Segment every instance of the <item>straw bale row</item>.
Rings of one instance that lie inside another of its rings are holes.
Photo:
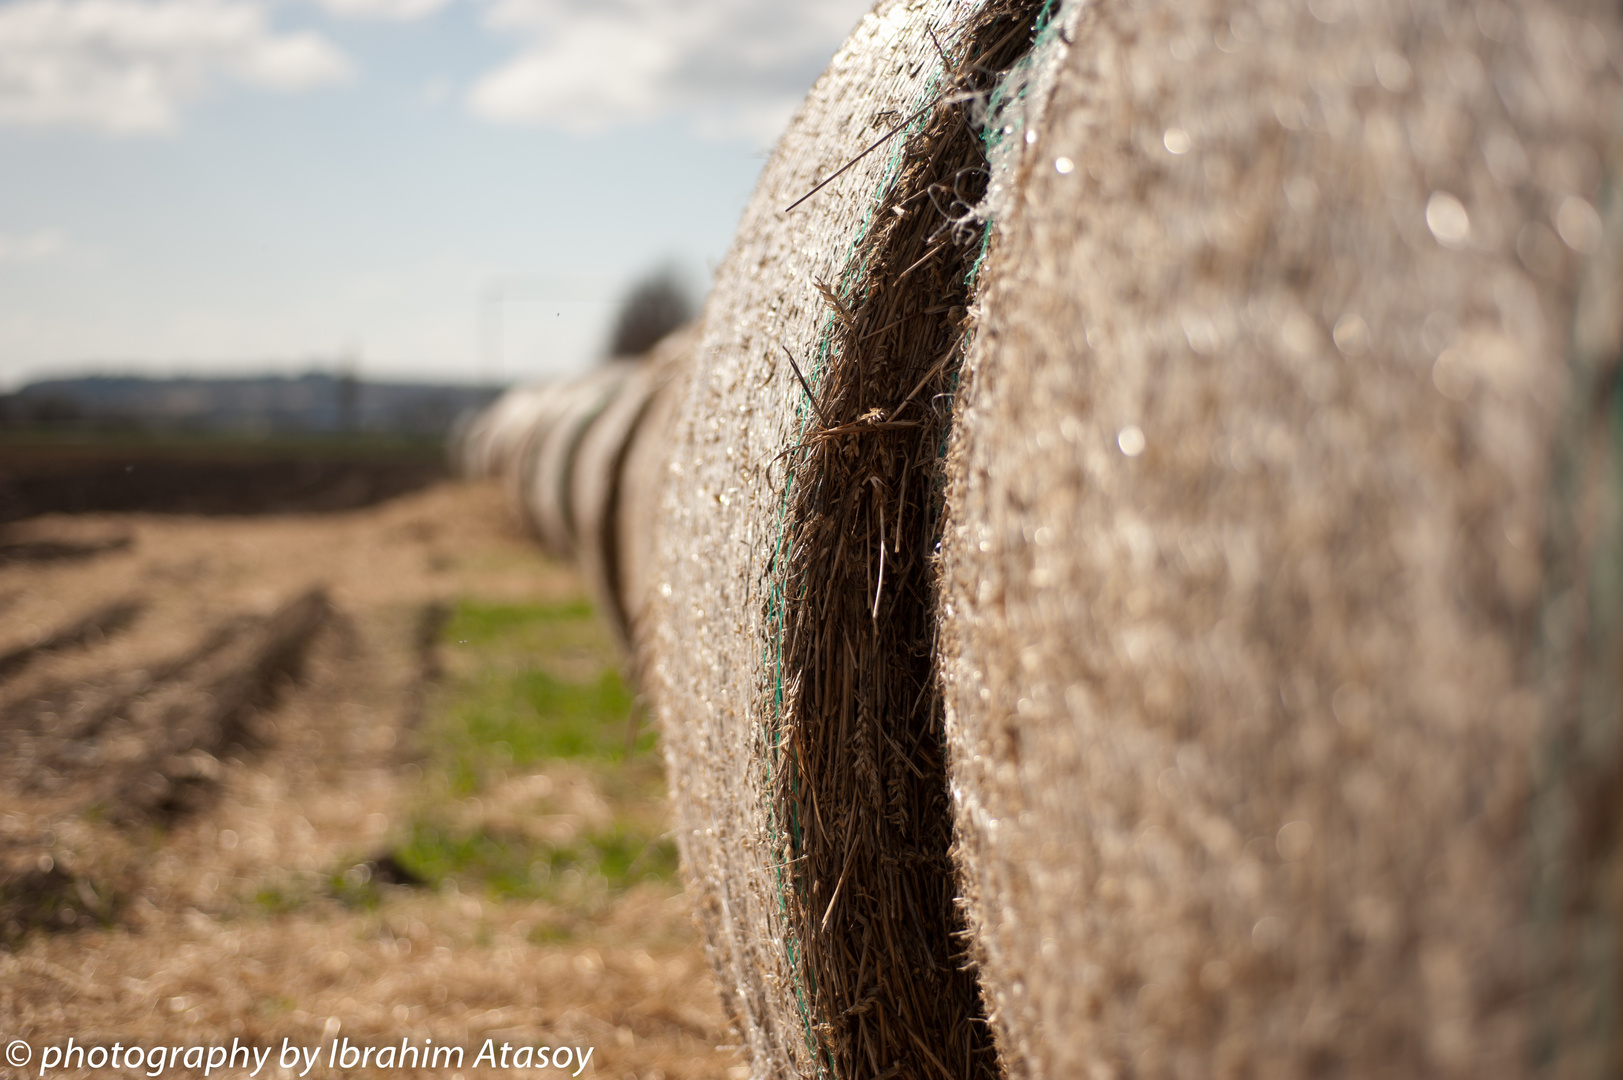
[[[533,453],[525,460],[531,465],[520,492],[521,504],[526,508],[528,520],[545,550],[559,559],[575,555],[574,518],[571,507],[572,474],[582,439],[637,368],[635,361],[617,361],[606,364],[568,386],[559,396],[560,404],[552,424],[538,424]]]
[[[668,467],[666,438],[674,396],[668,389],[688,361],[698,335],[698,327],[694,324],[667,335],[642,361],[582,436],[569,481],[576,557],[620,642],[629,650],[646,601],[652,570],[655,535],[651,520]]]
[[[479,413],[456,433],[450,452],[452,463],[460,475],[475,479],[493,478],[506,475],[514,464],[519,445],[532,426],[538,411],[544,407],[552,388],[543,384],[513,387]]]
[[[1615,1075],[1619,1065],[1623,625],[1623,381],[1623,208],[1615,196],[1623,38],[1617,11],[1586,0],[1136,0],[1128,4],[884,0],[837,53],[766,165],[698,328],[628,378],[573,439],[566,531],[630,646],[663,735],[681,849],[725,1003],[758,1076]],[[510,455],[492,410],[470,461]]]
[[[629,650],[629,619],[641,607],[640,592],[628,592],[621,582],[632,582],[639,591],[648,578],[653,534],[645,522],[652,482],[640,473],[666,467],[639,446],[658,439],[646,429],[646,417],[665,415],[666,387],[692,347],[696,331],[689,326],[671,334],[644,357],[611,361],[575,378],[511,389],[474,417],[454,438],[449,452],[454,466],[465,477],[498,479],[506,490],[515,517],[549,555],[579,561],[613,630]],[[641,527],[623,531],[618,522],[629,514]]]

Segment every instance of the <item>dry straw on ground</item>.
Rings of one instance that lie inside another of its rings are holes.
[[[351,877],[370,860],[376,881],[400,875],[386,858],[408,844],[428,809],[447,816],[452,835],[523,839],[537,856],[628,823],[657,834],[661,805],[643,785],[654,764],[642,757],[622,769],[592,759],[507,762],[471,798],[429,803],[431,781],[447,764],[423,753],[439,723],[433,674],[480,658],[438,633],[445,608],[470,597],[482,608],[578,609],[576,576],[542,558],[508,524],[497,484],[438,487],[360,512],[230,518],[105,515],[38,519],[6,528],[8,550],[51,554],[51,560],[0,564],[0,654],[20,656],[0,678],[0,1031],[40,1048],[74,1039],[96,1045],[317,1044],[338,1035],[366,1045],[432,1040],[468,1047],[468,1064],[483,1040],[596,1046],[589,1075],[707,1079],[740,1075],[689,914],[690,902],[666,881],[594,890],[592,879],[517,896],[485,891],[474,878],[436,890],[392,883],[351,895]],[[556,654],[521,657],[590,680],[615,662],[609,642],[593,633]],[[370,1069],[352,1075],[449,1077],[450,1071]],[[109,619],[108,597],[140,598]],[[481,1067],[464,1076],[513,1076]]]
[[[1617,323],[1615,121],[1622,42],[1615,8],[1587,3],[1196,2],[1066,6],[1038,120],[1009,156],[954,428],[940,631],[960,852],[981,973],[1003,1062],[1012,1076],[1593,1076],[1617,1070]],[[1602,330],[1573,338],[1575,296],[1590,273],[1592,309]]]

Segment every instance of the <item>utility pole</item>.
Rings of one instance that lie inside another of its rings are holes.
[[[606,279],[578,277],[505,276],[486,279],[477,296],[478,352],[482,378],[490,385],[500,385],[504,379],[504,308],[507,303],[518,301],[551,304],[600,304],[606,306],[614,303],[614,284]]]
[[[479,302],[480,351],[482,373],[486,382],[491,385],[500,385],[502,377],[501,336],[501,306],[504,296],[502,279],[492,279],[486,283],[481,292]]]
[[[360,351],[357,345],[341,352],[336,381],[336,429],[347,434],[359,429],[360,384],[358,372]]]

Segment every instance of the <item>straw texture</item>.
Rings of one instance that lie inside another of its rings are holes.
[[[941,423],[938,394],[954,360],[978,229],[962,235],[948,218],[966,218],[986,181],[967,110],[942,102],[958,76],[995,79],[997,63],[974,67],[992,41],[976,41],[989,9],[1011,13],[996,35],[1016,56],[1029,41],[1032,6],[883,2],[842,47],[768,163],[706,309],[704,338],[677,397],[643,670],[662,727],[681,844],[727,1004],[759,1076],[979,1075],[993,1066],[972,985],[954,946],[943,762],[929,677],[929,520]],[[784,209],[833,178],[788,214]],[[889,327],[882,315],[913,320]]]
[[[1030,130],[1004,156],[989,211],[996,227],[955,410],[938,633],[961,876],[999,1057],[1011,1077],[1616,1075],[1618,669],[1617,395],[1618,240],[1601,177],[1612,158],[1620,39],[1615,8],[1576,3],[1149,1],[1068,7]],[[1581,278],[1588,284],[1589,337],[1570,334]]]
[[[941,43],[952,99],[927,112],[901,151],[898,167],[841,281],[824,296],[837,316],[816,397],[816,421],[796,454],[789,511],[780,681],[798,689],[783,702],[775,807],[792,828],[787,849],[795,866],[790,921],[804,952],[811,1005],[836,1075],[869,1075],[896,1061],[955,1076],[995,1076],[995,1058],[959,940],[940,714],[933,675],[934,577],[931,557],[939,538],[940,500],[938,461],[963,341],[972,269],[980,254],[983,224],[974,211],[985,190],[989,166],[976,120],[1031,44],[1042,3],[986,3]]]

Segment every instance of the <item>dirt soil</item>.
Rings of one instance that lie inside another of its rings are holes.
[[[667,827],[652,736],[614,728],[598,742],[641,749],[575,757],[513,752],[514,734],[481,757],[469,750],[492,721],[491,693],[464,708],[457,695],[485,678],[480,640],[445,640],[481,612],[530,612],[544,631],[553,613],[583,612],[581,582],[518,535],[494,487],[443,483],[360,511],[270,516],[48,515],[5,527],[0,562],[0,1042],[27,1041],[33,1058],[24,1069],[0,1062],[0,1075],[38,1076],[45,1048],[62,1046],[270,1046],[260,1077],[299,1076],[276,1060],[283,1044],[322,1048],[308,1076],[565,1076],[576,1069],[472,1067],[482,1044],[593,1048],[582,1076],[742,1078],[690,912],[668,857],[641,840],[620,863],[567,861],[593,837],[655,836]],[[543,670],[512,683],[559,695],[601,669],[602,699],[624,711],[607,636],[586,613],[553,654],[534,657]],[[462,1046],[461,1066],[328,1068],[330,1046]],[[518,881],[475,873],[494,853],[527,861]],[[448,765],[447,718],[465,714],[457,770]],[[145,1076],[143,1068],[53,1069],[47,1075]],[[208,1075],[248,1076],[240,1060]],[[204,1075],[179,1061],[161,1075]]]

